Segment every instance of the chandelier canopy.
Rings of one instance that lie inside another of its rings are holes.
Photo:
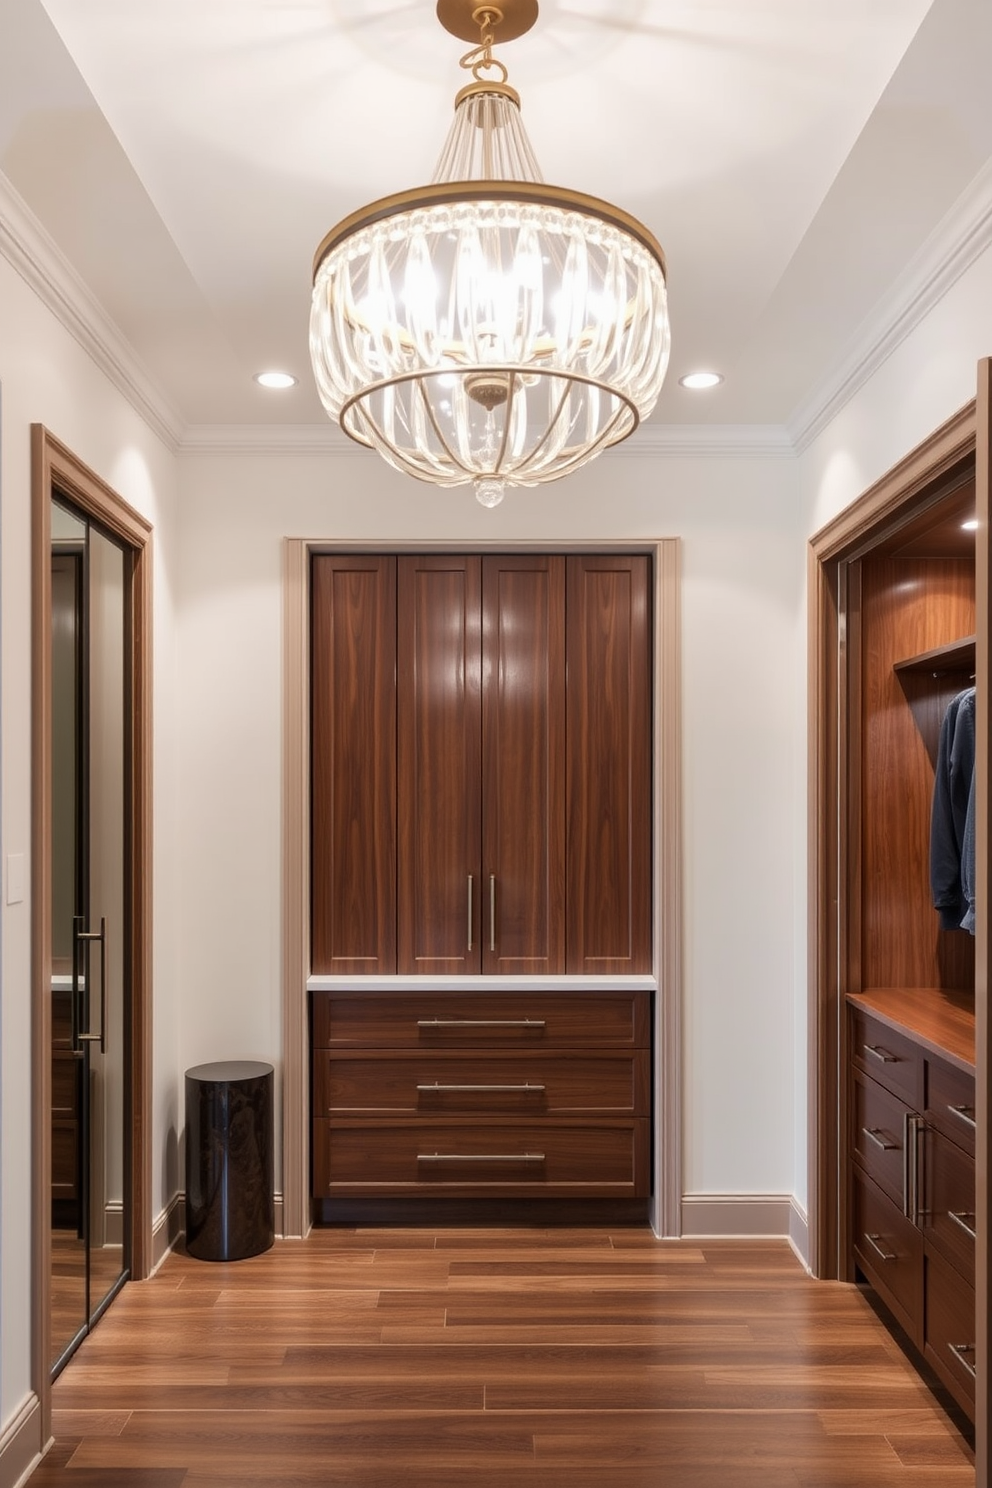
[[[480,43],[461,60],[474,77],[456,96],[454,121],[430,185],[380,199],[343,220],[328,233],[315,254],[310,346],[316,385],[325,409],[355,441],[375,449],[396,469],[440,486],[473,483],[483,505],[497,505],[507,485],[533,485],[566,475],[629,435],[656,404],[667,368],[670,345],[664,254],[651,232],[629,214],[594,197],[545,184],[523,127],[519,97],[490,48],[529,29],[537,15],[537,0],[503,0],[499,6],[474,0],[438,0],[438,17],[451,33]]]

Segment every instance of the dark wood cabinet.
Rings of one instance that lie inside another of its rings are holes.
[[[537,975],[646,973],[652,969],[652,587],[647,555],[410,554],[396,557],[314,556],[312,589],[312,973]]]
[[[313,1193],[316,1201],[388,1197],[637,1200],[650,1194],[650,993],[645,991],[450,991],[426,985],[418,992],[345,989],[312,993],[313,1059]]]
[[[650,587],[647,560],[642,557],[574,555],[568,562],[567,716],[568,970],[588,974],[618,974],[648,969],[651,961],[651,870],[652,864],[651,753],[652,749]]]
[[[564,971],[564,558],[552,557],[410,555],[398,559],[397,741],[399,826],[397,874],[398,972],[405,973],[553,974]]]
[[[850,1115],[848,1125],[851,1164],[850,1239],[853,1260],[963,1409],[973,1418],[975,1394],[975,1292],[974,1031],[972,1009],[960,994],[946,993],[940,998],[926,989],[887,989],[848,998]]]
[[[313,966],[329,974],[388,974],[396,971],[396,698],[396,560],[389,556],[323,555],[313,564],[311,650],[311,908]]]

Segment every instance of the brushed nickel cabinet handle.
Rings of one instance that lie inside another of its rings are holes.
[[[862,1047],[866,1053],[883,1063],[898,1062],[898,1057],[880,1046],[872,1046],[865,1043]]]
[[[544,1153],[504,1153],[482,1154],[436,1153],[418,1153],[417,1162],[498,1163],[516,1162],[537,1163],[546,1161]]]
[[[964,1356],[968,1354],[974,1355],[976,1350],[976,1344],[958,1344],[948,1343],[948,1350],[973,1379],[977,1377],[977,1366]]]
[[[444,1084],[435,1082],[427,1084],[418,1084],[416,1088],[418,1092],[427,1093],[531,1093],[544,1092],[547,1087],[543,1084],[530,1083],[514,1084]]]
[[[898,1259],[897,1254],[884,1251],[877,1242],[883,1238],[880,1234],[872,1234],[864,1233],[864,1239],[883,1262],[892,1262]]]
[[[490,875],[490,951],[494,953],[496,949],[496,882],[495,875]]]
[[[973,1114],[974,1108],[966,1105],[957,1106],[948,1104],[947,1109],[951,1114],[970,1128],[976,1130],[977,1124]]]
[[[471,953],[473,949],[473,874],[468,874],[467,879],[467,950]]]
[[[428,1029],[452,1028],[452,1029],[503,1028],[545,1029],[547,1020],[541,1019],[434,1019],[418,1019],[417,1028]]]
[[[866,1127],[862,1127],[862,1132],[875,1146],[884,1151],[892,1150],[896,1150],[900,1147],[898,1142],[884,1140],[883,1136],[880,1132],[880,1129],[870,1129]]]
[[[911,1222],[918,1225],[920,1221],[920,1197],[922,1186],[920,1167],[920,1137],[923,1130],[922,1119],[914,1113],[906,1113],[904,1120],[904,1197],[903,1212]]]
[[[959,1213],[948,1210],[948,1218],[952,1221],[959,1227],[973,1240],[977,1240],[977,1232],[973,1225],[976,1217],[974,1213],[964,1212]]]

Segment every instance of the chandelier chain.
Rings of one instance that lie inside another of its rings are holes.
[[[508,78],[508,71],[503,63],[492,55],[492,47],[496,40],[494,28],[498,26],[503,19],[503,13],[498,6],[483,5],[476,8],[472,13],[472,18],[480,27],[480,43],[464,55],[460,60],[461,67],[472,72],[477,83],[485,81],[483,73],[495,71],[500,74],[498,81],[504,85]]]

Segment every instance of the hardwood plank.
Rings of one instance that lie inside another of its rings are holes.
[[[152,1281],[128,1287],[54,1385],[56,1445],[31,1480],[32,1488],[311,1488],[465,1488],[507,1488],[607,1488],[881,1488],[962,1488],[975,1482],[969,1447],[856,1287],[812,1281],[783,1241],[660,1244],[644,1232],[487,1230],[457,1232],[325,1230],[241,1263],[214,1266],[174,1254]]]

